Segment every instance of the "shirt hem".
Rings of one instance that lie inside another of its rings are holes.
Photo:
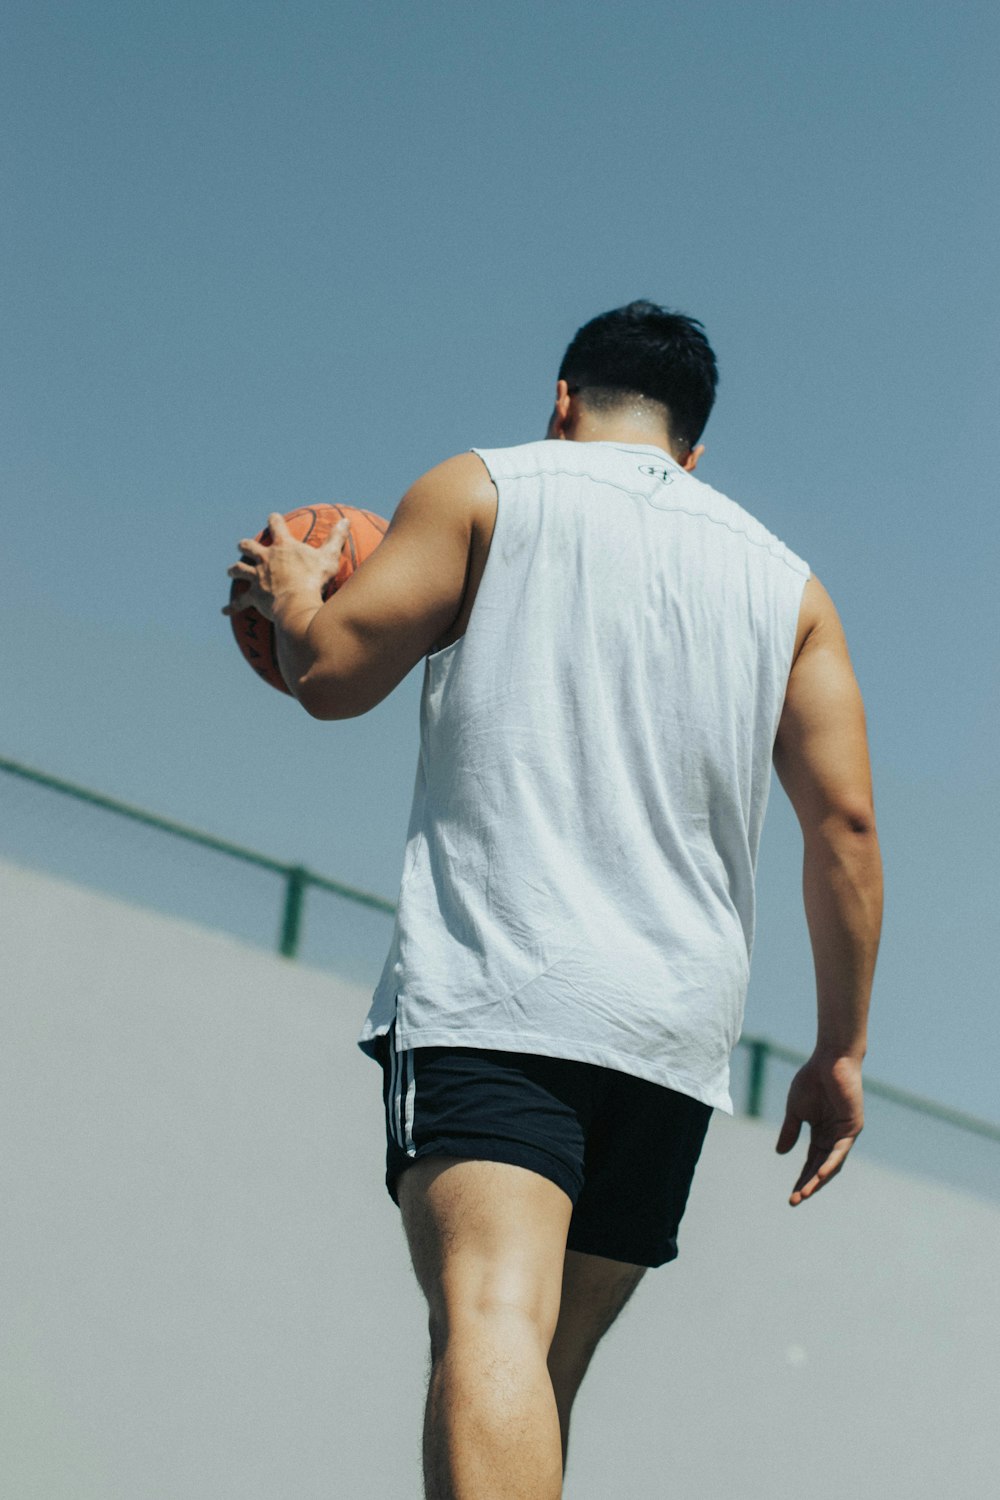
[[[716,1087],[693,1078],[681,1071],[649,1060],[630,1056],[602,1046],[594,1046],[537,1035],[508,1035],[486,1031],[475,1031],[462,1027],[406,1027],[397,1016],[396,1042],[397,1050],[428,1046],[471,1047],[494,1051],[511,1051],[589,1063],[626,1073],[683,1094],[729,1115],[735,1113],[728,1087]],[[376,1038],[388,1031],[390,1021],[376,1033],[363,1035],[357,1044],[370,1057],[376,1057]]]

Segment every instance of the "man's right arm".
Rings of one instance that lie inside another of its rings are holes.
[[[806,584],[801,608],[797,646],[773,753],[776,772],[798,817],[804,840],[803,896],[815,967],[817,991],[817,1040],[815,1052],[793,1080],[777,1149],[783,1153],[793,1149],[803,1122],[812,1127],[808,1157],[790,1198],[793,1206],[812,1195],[839,1170],[863,1124],[861,1065],[866,1050],[867,1020],[882,919],[882,865],[876,828],[864,708],[838,613],[826,589],[814,575]]]

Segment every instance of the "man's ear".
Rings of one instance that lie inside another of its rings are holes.
[[[693,473],[697,466],[699,460],[706,450],[704,444],[699,444],[691,451],[683,461],[681,466],[686,472]]]
[[[555,403],[546,435],[548,439],[567,439],[570,413],[572,399],[569,393],[568,384],[564,379],[557,380]]]

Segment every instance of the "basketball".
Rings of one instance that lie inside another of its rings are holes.
[[[370,511],[336,504],[321,504],[297,508],[286,514],[285,519],[294,537],[315,547],[323,545],[342,518],[349,519],[350,528],[336,575],[323,589],[323,599],[328,599],[353,573],[380,543],[388,527],[386,520]],[[251,606],[230,616],[233,632],[240,650],[255,672],[274,688],[291,696],[278,667],[274,624]],[[232,583],[230,598],[231,603],[250,586],[246,581],[238,579]],[[272,545],[272,534],[266,526],[255,538],[264,546]]]

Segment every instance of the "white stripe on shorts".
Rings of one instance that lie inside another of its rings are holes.
[[[412,1050],[407,1052],[409,1079],[406,1095],[404,1118],[405,1138],[403,1144],[408,1155],[414,1156],[416,1150],[413,1137],[413,1131],[415,1100],[415,1061]]]
[[[393,1131],[396,1142],[400,1147],[404,1147],[402,1116],[402,1093],[406,1069],[406,1052],[397,1055],[397,1069],[392,1103],[393,1117]]]
[[[399,1067],[399,1059],[394,1044],[394,1037],[390,1030],[389,1037],[389,1049],[390,1065],[388,1099],[388,1122],[393,1139],[398,1141],[395,1119],[396,1114],[397,1082]]]
[[[415,1100],[415,1074],[413,1048],[397,1052],[395,1045],[395,1022],[388,1032],[389,1055],[388,1124],[393,1138],[398,1146],[412,1156],[416,1151],[413,1135]]]

